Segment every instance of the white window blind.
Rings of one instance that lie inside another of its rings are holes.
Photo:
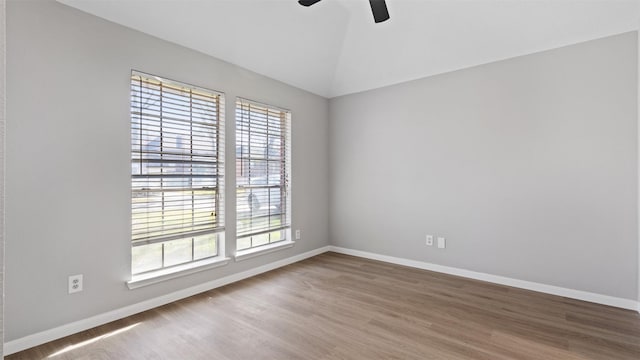
[[[131,179],[132,200],[131,204],[132,234],[132,274],[143,273],[213,257],[218,254],[219,237],[224,228],[223,186],[224,182],[224,113],[223,94],[134,71],[131,77]]]
[[[237,250],[243,250],[286,240],[287,231],[290,227],[290,189],[289,185],[290,163],[290,123],[291,115],[289,111],[239,98],[236,102],[236,148]]]

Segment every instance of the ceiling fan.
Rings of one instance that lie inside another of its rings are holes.
[[[372,11],[374,18],[375,23],[379,23],[387,20],[390,18],[386,4],[385,0],[369,0]],[[298,0],[299,4],[303,5],[308,7],[320,1],[321,0]]]

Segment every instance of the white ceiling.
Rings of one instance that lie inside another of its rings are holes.
[[[120,24],[196,50],[325,97],[333,97],[371,89],[441,73],[638,29],[640,22],[639,0],[386,0],[391,19],[385,23],[374,24],[368,0],[324,0],[307,9],[292,0],[57,0],[60,2]]]

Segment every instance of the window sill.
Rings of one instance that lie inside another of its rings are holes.
[[[134,275],[130,281],[126,282],[129,289],[134,289],[150,285],[168,280],[215,268],[227,265],[231,258],[225,258],[217,257],[212,259],[207,259],[174,267],[167,269],[163,269],[139,275]]]
[[[290,240],[283,241],[268,245],[266,245],[251,249],[237,251],[234,257],[236,262],[242,261],[248,259],[258,256],[292,247],[294,246],[295,242]]]

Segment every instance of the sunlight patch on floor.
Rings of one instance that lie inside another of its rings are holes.
[[[127,331],[142,323],[137,323],[108,333],[103,335],[97,336],[93,338],[73,345],[67,346],[67,347],[48,356],[48,358],[52,358],[57,356],[79,348],[96,342],[116,335]]]

